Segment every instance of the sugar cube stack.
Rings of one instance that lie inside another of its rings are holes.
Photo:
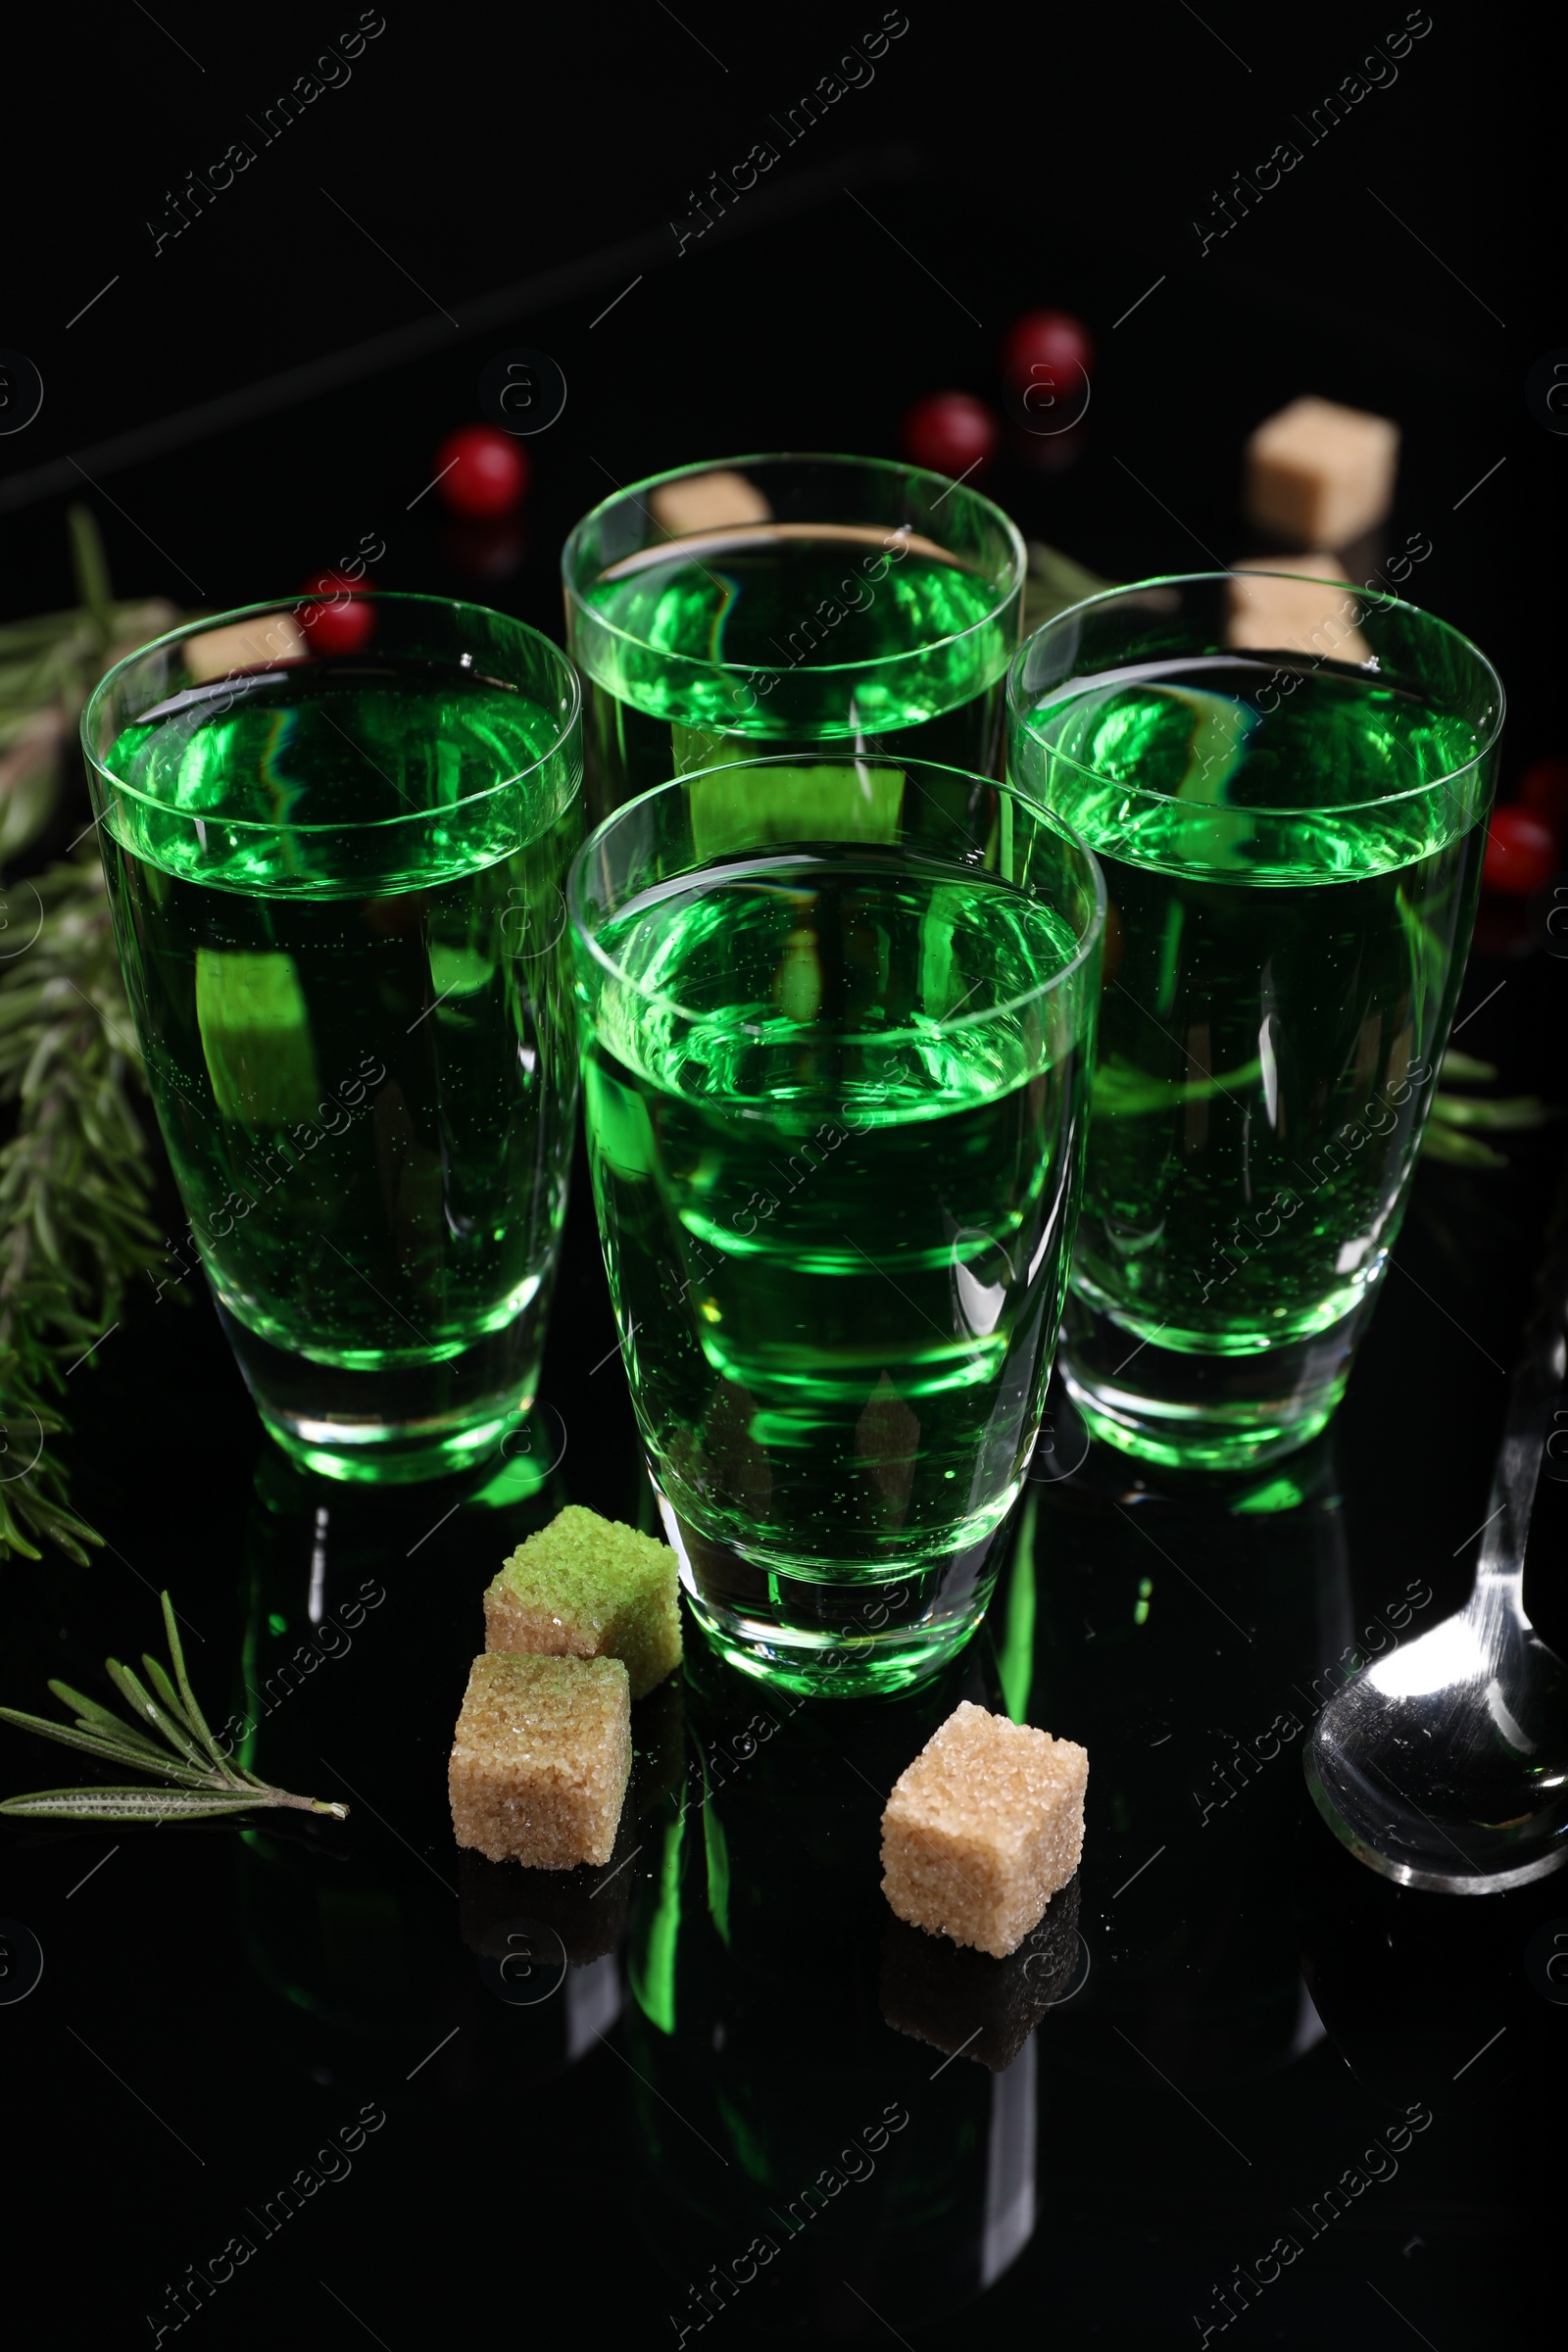
[[[1249,518],[1259,527],[1305,547],[1346,548],[1386,515],[1392,506],[1399,441],[1398,426],[1391,419],[1310,395],[1295,400],[1257,426],[1248,441],[1246,455],[1246,505]]]
[[[883,1890],[894,1912],[908,1924],[1001,1958],[1012,1952],[1040,1921],[1053,1894],[1071,1880],[1081,1853],[1089,1757],[1082,1747],[1028,1726],[1020,1726],[965,1701],[945,1721],[894,1786],[882,1821]]]
[[[457,1841],[496,1861],[514,1859],[533,1868],[558,1869],[610,1862],[631,1765],[629,1680],[622,1660],[607,1656],[583,1659],[490,1650],[472,1662],[449,1764],[449,1793]]]
[[[625,1664],[633,1701],[642,1698],[670,1673],[682,1657],[675,1555],[663,1544],[578,1506],[566,1506],[549,1526],[530,1537],[504,1565],[484,1595],[487,1650],[582,1659],[614,1658]]]

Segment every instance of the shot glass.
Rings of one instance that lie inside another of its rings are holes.
[[[120,955],[161,1128],[218,1311],[264,1421],[295,1458],[339,1480],[408,1481],[466,1466],[496,1448],[532,1400],[565,1200],[577,1083],[561,884],[582,831],[579,687],[568,661],[529,628],[480,608],[428,597],[356,599],[359,650],[318,653],[310,628],[321,607],[259,606],[182,627],[111,669],[88,702],[81,725]]]
[[[1470,944],[1503,707],[1501,684],[1489,662],[1450,626],[1393,597],[1251,574],[1176,577],[1104,594],[1059,614],[1025,643],[1009,677],[1009,775],[1080,830],[1103,863],[1109,906],[1093,1121],[1063,1343],[1063,1374],[1092,1430],[1129,1452],[1172,1467],[1221,1468],[1287,1455],[1325,1425],[1340,1398],[1400,1224]]]
[[[651,1472],[695,1616],[716,1648],[740,1669],[808,1692],[891,1690],[935,1673],[979,1625],[996,1577],[996,1534],[1020,1491],[1039,1426],[1060,1310],[1079,1185],[1104,900],[1096,863],[1067,827],[1004,785],[924,762],[835,757],[804,767],[775,757],[671,779],[606,819],[576,857],[568,885],[589,1150],[600,1227],[631,1392]],[[756,818],[791,798],[804,816],[793,840]]]
[[[919,757],[984,775],[1001,771],[1004,676],[1019,636],[1025,551],[1017,530],[998,507],[971,488],[899,463],[846,457],[775,455],[729,460],[664,473],[618,492],[578,522],[563,553],[569,649],[584,678],[587,794],[591,821],[672,775],[786,749],[808,753],[820,745]]]

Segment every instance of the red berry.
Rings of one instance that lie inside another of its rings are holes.
[[[462,427],[447,437],[434,456],[433,466],[442,499],[453,513],[471,517],[492,517],[511,512],[522,498],[530,476],[527,457],[514,437],[485,423]]]
[[[1012,323],[1002,348],[1002,374],[1010,382],[1020,378],[1027,381],[1033,367],[1060,372],[1063,392],[1069,391],[1077,369],[1092,373],[1095,355],[1093,342],[1083,323],[1067,312],[1046,309],[1026,313]]]
[[[1568,758],[1557,756],[1536,761],[1525,773],[1520,784],[1518,797],[1522,805],[1560,834],[1568,825]]]
[[[376,623],[373,604],[354,592],[368,585],[339,570],[327,569],[312,574],[303,585],[308,595],[327,600],[300,605],[297,617],[307,633],[309,650],[318,656],[349,655],[360,651],[372,637]]]
[[[956,477],[986,468],[1000,442],[1000,422],[991,408],[967,393],[952,391],[927,396],[905,414],[899,435],[904,455],[916,466]]]
[[[1558,870],[1557,841],[1548,825],[1528,808],[1515,805],[1496,809],[1491,821],[1483,870],[1483,888],[1507,897],[1529,897]]]

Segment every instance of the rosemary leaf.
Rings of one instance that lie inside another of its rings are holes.
[[[163,1750],[145,1734],[98,1703],[57,1679],[51,1679],[47,1686],[53,1695],[76,1711],[79,1729],[93,1731],[145,1750],[163,1760]]]
[[[28,1542],[14,1518],[6,1498],[0,1494],[0,1547],[31,1560],[40,1560],[42,1555],[38,1548]],[[72,1538],[60,1545],[80,1565],[86,1565],[86,1555]]]
[[[156,1698],[171,1718],[181,1730],[194,1737],[194,1728],[190,1723],[179,1696],[168,1673],[159,1660],[144,1652],[141,1663]]]
[[[67,522],[71,540],[73,565],[79,602],[86,610],[101,651],[107,653],[113,632],[113,596],[105,551],[90,510],[78,504],[68,509]]]
[[[148,1772],[192,1785],[209,1779],[207,1770],[194,1768],[153,1748],[144,1754],[126,1739],[117,1741],[102,1736],[0,1706],[0,1719],[38,1736],[45,1737],[119,1767]]]
[[[121,1823],[134,1823],[240,1814],[268,1804],[269,1799],[256,1792],[229,1793],[219,1788],[156,1789],[107,1787],[100,1788],[68,1788],[38,1791],[0,1802],[0,1815]]]
[[[221,1770],[244,1772],[220,1747],[195,1697],[188,1676],[174,1611],[169,1592],[161,1593],[161,1606],[171,1659],[186,1718],[201,1743]],[[255,1776],[243,1774],[249,1780]]]
[[[1496,1168],[1507,1165],[1506,1156],[1480,1140],[1433,1118],[1428,1124],[1422,1143],[1422,1153],[1438,1161],[1472,1167]]]
[[[153,1724],[176,1754],[197,1770],[204,1773],[208,1768],[208,1760],[192,1739],[150,1695],[132,1670],[113,1658],[106,1660],[106,1672],[137,1714]]]
[[[1561,1117],[1561,1111],[1534,1096],[1475,1100],[1440,1092],[1434,1099],[1432,1117],[1454,1126],[1492,1130],[1532,1130]]]
[[[1441,1068],[1441,1079],[1456,1083],[1486,1083],[1494,1079],[1498,1073],[1494,1065],[1470,1055],[1451,1046],[1445,1053]]]

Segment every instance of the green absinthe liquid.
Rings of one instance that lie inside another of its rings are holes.
[[[625,981],[604,981],[583,1035],[587,1126],[610,1274],[640,1420],[664,1496],[686,1527],[733,1563],[713,1591],[757,1627],[829,1634],[852,1625],[855,1588],[899,1581],[894,1616],[929,1621],[939,1560],[993,1531],[1017,1494],[1035,1435],[1062,1294],[1084,1074],[1076,1048],[1043,1023],[1039,997],[997,1014],[1073,957],[1078,943],[1059,915],[998,876],[846,844],[745,858],[651,889],[622,908],[599,939]]]
[[[918,756],[977,773],[993,772],[999,747],[1004,674],[1016,641],[1018,599],[1003,597],[988,574],[925,540],[870,525],[779,526],[762,523],[651,548],[611,566],[587,592],[588,614],[574,614],[572,651],[585,681],[584,719],[590,801],[599,814],[670,776],[723,760],[836,741]]]
[[[395,1477],[482,1452],[529,1401],[564,1196],[575,1085],[569,1008],[560,973],[561,878],[582,821],[566,758],[538,763],[560,738],[559,715],[462,669],[367,657],[301,663],[185,692],[120,736],[108,762],[120,783],[101,830],[121,953],[162,1128],[192,1229],[242,1368],[270,1426],[296,1451],[342,1476]]]
[[[1363,670],[1210,656],[1076,684],[1033,713],[1028,731],[1058,752],[1036,786],[1100,855],[1109,899],[1100,1060],[1072,1287],[1081,1299],[1151,1348],[1241,1357],[1330,1330],[1370,1296],[1392,1244],[1463,970],[1484,843],[1485,763],[1471,724]]]

